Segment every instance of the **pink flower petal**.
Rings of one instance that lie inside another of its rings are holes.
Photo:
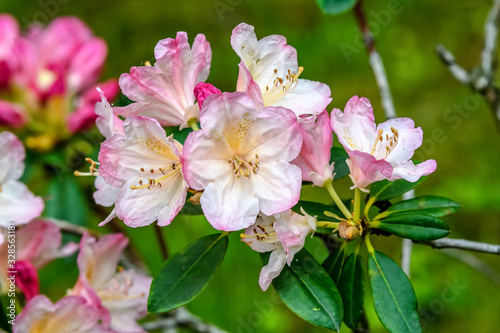
[[[0,31],[2,32],[0,35],[0,61],[8,57],[13,47],[15,41],[19,35],[19,27],[17,22],[15,18],[8,14],[0,14]]]
[[[326,109],[317,116],[317,122],[313,121],[299,123],[303,139],[303,144],[299,156],[292,162],[301,168],[302,174],[302,179],[306,181],[312,181],[311,173],[316,173],[318,178],[314,184],[321,187],[327,179],[333,179],[332,173],[334,168],[330,166],[330,161],[331,149],[333,141],[333,135],[330,123],[330,119]]]
[[[37,271],[33,265],[28,261],[16,261],[14,271],[16,271],[16,277],[15,281],[17,286],[23,293],[27,301],[31,300],[35,296],[39,293],[39,284]]]
[[[350,175],[355,187],[365,191],[367,186],[375,182],[385,179],[391,179],[393,168],[390,163],[384,160],[378,160],[373,156],[369,154],[355,150],[355,151],[348,152],[350,159],[346,160],[350,170]]]
[[[221,93],[221,91],[210,83],[200,82],[195,86],[194,90],[194,94],[198,103],[199,106],[201,110],[201,108],[205,99],[210,95],[214,94]]]
[[[81,333],[110,333],[112,332],[100,326],[98,322],[100,315],[97,309],[87,303],[83,297],[75,296],[66,296],[54,304],[44,295],[38,295],[31,299],[23,310],[16,319],[16,325],[13,326],[13,333],[23,333],[36,331],[42,333],[62,333],[66,332]]]
[[[34,196],[26,186],[26,185],[18,181],[10,180],[2,184],[2,190],[0,193],[0,226],[6,228],[9,222],[13,222],[17,225],[26,224],[41,214],[44,208],[44,203],[42,198]]]
[[[82,238],[80,244],[80,250],[77,261],[81,276],[90,286],[96,290],[105,289],[110,279],[114,276],[118,263],[119,258],[122,252],[128,243],[128,239],[121,234],[110,234],[102,236],[97,240],[86,232]]]
[[[363,97],[353,96],[347,103],[344,112],[338,109],[333,109],[331,116],[331,125],[333,130],[337,135],[339,141],[347,151],[356,150],[366,152],[370,152],[377,137],[376,125],[374,120],[373,111],[369,100]]]

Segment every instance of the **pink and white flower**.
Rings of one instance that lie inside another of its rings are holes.
[[[85,232],[80,243],[80,252],[78,258],[78,264],[80,275],[77,283],[70,294],[84,297],[87,301],[99,310],[101,319],[105,325],[109,325],[115,332],[144,332],[137,321],[147,314],[147,299],[152,279],[131,269],[117,271],[118,262],[122,252],[129,242],[122,234],[111,234],[103,236],[98,240]]]
[[[291,265],[292,260],[295,254],[303,248],[306,236],[316,230],[316,218],[309,215],[301,209],[303,215],[288,210],[274,216],[270,216],[260,215],[252,226],[248,227],[242,235],[241,233],[242,240],[254,250],[262,253],[272,251],[269,260],[268,264],[263,267],[260,274],[259,281],[262,290],[267,290],[273,279],[279,276],[285,264]]]
[[[213,227],[219,230],[233,231],[245,228],[254,223],[260,210],[267,215],[275,214],[290,208],[298,202],[301,185],[301,169],[290,163],[299,153],[302,142],[302,138],[295,114],[287,109],[279,107],[267,107],[257,111],[253,100],[244,93],[211,94],[204,102],[200,118],[202,130],[190,133],[184,144],[182,170],[187,183],[195,190],[204,190],[200,200],[201,206],[206,217]]]
[[[303,144],[299,156],[292,162],[301,168],[303,181],[312,181],[315,186],[323,186],[325,182],[333,180],[334,174],[334,163],[330,164],[331,150],[333,139],[333,133],[330,124],[330,119],[326,109],[318,115],[316,122],[314,119],[300,123],[300,126],[303,138]]]
[[[44,203],[42,198],[36,196],[28,189],[26,185],[19,181],[24,171],[24,166],[25,150],[22,143],[14,134],[5,131],[0,134],[0,227],[7,228],[9,223],[13,222],[17,225],[25,224],[37,217],[41,214],[44,208]]]
[[[16,263],[15,269],[18,273],[16,276],[16,283],[25,296],[28,301],[39,292],[39,288],[37,271],[51,261],[57,258],[69,256],[78,249],[78,245],[71,242],[61,247],[62,241],[61,230],[53,223],[41,220],[36,220],[17,230],[15,235],[16,255]],[[2,288],[0,292],[5,293],[8,291],[7,272],[13,270],[8,268],[8,249],[12,239],[6,229],[1,229],[0,250],[0,279]]]
[[[148,225],[157,220],[159,226],[165,226],[171,223],[184,204],[187,192],[187,187],[183,179],[181,168],[181,162],[182,145],[170,136],[167,139],[165,131],[156,120],[144,117],[128,117],[123,124],[123,135],[119,134],[113,135],[102,144],[99,156],[99,174],[109,186],[119,188],[115,201],[115,210],[112,214],[123,220],[128,226],[135,227]],[[104,198],[98,196],[99,201],[112,203],[112,193],[104,193]],[[103,193],[100,188],[103,184],[96,184],[99,192]]]
[[[331,116],[331,125],[339,140],[351,158],[346,161],[350,170],[350,176],[354,184],[353,188],[358,188],[368,193],[366,187],[375,182],[385,179],[391,180],[404,179],[410,182],[415,182],[421,177],[435,171],[437,163],[433,160],[428,160],[417,165],[410,160],[417,148],[421,146],[423,139],[423,132],[420,127],[416,128],[413,120],[409,118],[398,118],[390,119],[376,126],[374,119],[373,110],[369,100],[363,97],[354,96],[348,101],[343,113],[340,109],[333,109]]]
[[[135,103],[114,109],[117,114],[127,116],[146,116],[156,119],[162,126],[186,126],[187,121],[192,118],[198,118],[199,110],[193,91],[197,83],[205,81],[209,73],[211,61],[211,50],[210,45],[203,34],[197,34],[191,49],[189,45],[186,32],[178,32],[175,39],[169,38],[160,40],[153,51],[157,62],[152,66],[132,67],[129,74],[122,74],[119,81],[122,92]]]
[[[258,108],[262,108],[266,106],[280,106],[291,109],[299,117],[310,115],[315,116],[324,110],[331,101],[329,87],[325,84],[298,78],[304,69],[298,66],[296,50],[292,46],[288,45],[285,37],[278,35],[270,35],[258,41],[254,31],[254,27],[242,22],[233,31],[231,38],[231,44],[234,50],[241,59],[239,75],[237,85],[237,91],[243,91],[253,98]]]
[[[112,333],[112,331],[103,327],[99,323],[100,315],[98,309],[87,302],[84,297],[76,296],[66,296],[54,304],[44,295],[39,295],[31,299],[23,310],[16,319],[15,325],[12,326],[14,333],[25,333],[29,332],[46,333],[65,333],[69,332],[76,333]]]

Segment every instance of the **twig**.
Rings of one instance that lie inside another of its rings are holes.
[[[82,226],[81,226],[65,221],[49,217],[41,217],[40,220],[42,220],[53,223],[62,231],[71,234],[78,236],[80,236],[85,232],[87,232],[94,236],[98,236],[101,234],[100,233]]]
[[[174,328],[182,327],[183,328],[188,328],[196,332],[205,333],[225,333],[226,331],[222,330],[215,326],[205,323],[198,317],[192,314],[186,309],[182,307],[168,313],[166,317],[159,318],[158,320],[153,321],[142,324],[143,329],[146,331],[160,330],[164,331],[168,331]]]
[[[396,117],[396,113],[385,70],[382,60],[376,49],[375,41],[366,19],[362,6],[362,0],[357,2],[354,8],[355,17],[363,36],[365,47],[369,55],[369,61],[375,76],[379,89],[382,105],[387,119]]]
[[[479,65],[467,71],[457,64],[452,53],[442,45],[437,45],[437,51],[442,61],[447,67],[456,80],[465,85],[469,86],[472,90],[481,95],[486,99],[495,115],[497,120],[497,124],[500,128],[500,91],[494,84],[496,57],[494,57],[494,53],[497,47],[498,23],[500,15],[500,0],[494,0],[492,8],[491,8],[485,23],[484,30],[485,40],[484,47],[481,53]]]
[[[440,251],[463,262],[473,268],[477,270],[486,276],[494,282],[500,285],[500,274],[490,266],[475,256],[467,252],[459,251],[456,249],[445,249]]]
[[[413,246],[413,242],[411,240],[407,239],[403,239],[402,246],[402,250],[401,267],[402,269],[408,277],[410,277],[411,257],[412,250]],[[407,200],[411,199],[415,197],[415,190],[413,189],[403,194],[403,200]]]
[[[437,240],[425,242],[415,242],[417,243],[432,246],[430,247],[438,249],[449,248],[453,248],[478,252],[500,255],[500,245],[496,244],[483,243],[462,239],[443,238]]]
[[[161,251],[162,257],[162,262],[168,259],[169,258],[169,254],[166,242],[166,240],[163,234],[162,229],[158,224],[155,224],[154,229],[154,233],[156,234],[157,238]]]

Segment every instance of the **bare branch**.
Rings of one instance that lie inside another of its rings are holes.
[[[448,68],[450,72],[455,78],[459,82],[467,86],[471,84],[471,81],[468,72],[456,63],[455,57],[453,55],[444,45],[440,44],[436,48],[439,56],[442,61]]]
[[[410,277],[411,257],[412,250],[413,246],[413,242],[411,240],[407,239],[403,239],[402,246],[402,250],[401,267],[402,269],[408,277]],[[415,197],[415,190],[413,189],[403,194],[403,200],[407,200],[411,199]]]
[[[100,233],[82,226],[81,226],[65,221],[49,217],[41,217],[40,220],[42,220],[53,223],[60,229],[64,232],[75,235],[80,236],[85,232],[89,232],[89,233],[94,236],[98,236],[101,234]]]
[[[497,49],[498,23],[500,15],[500,0],[494,0],[493,5],[489,13],[484,27],[485,41],[484,47],[481,53],[479,65],[467,71],[457,64],[452,53],[442,45],[437,45],[437,51],[443,63],[447,66],[452,75],[461,83],[468,86],[477,93],[485,97],[493,112],[497,120],[497,124],[500,128],[500,91],[494,86],[495,67],[496,66],[494,53]]]
[[[446,254],[459,260],[460,260],[471,267],[477,270],[486,276],[494,282],[500,285],[500,274],[490,266],[475,256],[467,252],[460,251],[456,249],[445,249],[441,251],[441,252]]]
[[[495,0],[493,5],[489,13],[484,27],[485,43],[484,48],[481,54],[481,65],[483,73],[492,74],[493,72],[494,59],[493,54],[496,48],[497,40],[498,28],[497,26],[500,9],[500,0]]]
[[[453,248],[478,252],[500,255],[500,245],[496,244],[482,243],[463,239],[444,238],[436,240],[425,242],[415,242],[417,243],[427,245],[437,249],[449,248]]]
[[[169,331],[173,329],[182,327],[184,328],[188,328],[196,332],[205,333],[226,333],[226,331],[222,330],[215,326],[205,323],[198,317],[189,312],[188,310],[182,307],[168,313],[168,315],[157,320],[149,322],[142,324],[143,329],[146,331],[160,330],[164,332]]]
[[[365,15],[362,6],[362,0],[357,2],[354,8],[354,13],[359,27],[363,35],[363,40],[367,51],[369,55],[369,62],[375,76],[376,81],[379,88],[382,104],[387,119],[396,117],[396,113],[385,69],[381,58],[376,49],[375,41],[372,33],[367,23]]]

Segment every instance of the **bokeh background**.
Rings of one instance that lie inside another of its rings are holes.
[[[417,154],[419,160],[434,158],[439,167],[417,190],[417,195],[443,195],[463,204],[463,209],[445,220],[451,228],[451,237],[496,243],[500,243],[500,136],[492,113],[485,101],[454,80],[435,52],[436,45],[442,43],[455,54],[459,63],[468,68],[476,65],[483,45],[483,26],[492,1],[482,0],[450,1],[374,0],[365,3],[365,10],[384,61],[398,116],[412,117],[424,131],[424,145]],[[343,108],[350,97],[356,95],[368,97],[373,104],[377,122],[384,120],[377,87],[352,13],[330,16],[323,15],[313,0],[221,0],[87,1],[65,0],[16,1],[0,0],[0,11],[13,14],[24,28],[34,20],[45,24],[55,16],[74,15],[86,21],[96,34],[107,41],[110,50],[103,78],[117,77],[131,67],[153,60],[153,48],[160,39],[174,37],[177,31],[187,31],[191,41],[197,33],[204,33],[212,45],[213,57],[209,82],[226,91],[235,90],[239,60],[229,44],[232,29],[242,21],[254,25],[259,38],[272,34],[283,34],[298,51],[299,64],[305,68],[301,77],[327,83],[331,88],[333,100],[328,109]],[[459,331],[496,332],[500,324],[499,310],[500,289],[498,273],[492,272],[489,277],[450,255],[423,245],[414,245],[411,279],[416,292],[425,332],[455,332]],[[325,332],[304,322],[276,300],[273,289],[262,293],[257,282],[261,264],[258,254],[250,250],[233,232],[226,258],[211,284],[198,298],[186,307],[195,314],[230,332]],[[63,218],[95,228],[107,211],[92,204],[92,179],[73,178],[70,170],[62,168],[58,173],[59,183],[49,188],[28,169],[26,178],[37,194],[46,196],[47,206],[45,215]],[[154,227],[131,229],[116,220],[106,231],[123,231],[131,238],[131,248],[154,275],[161,263]],[[78,273],[74,257],[55,261],[41,271],[42,291],[56,301],[74,284]],[[163,229],[170,253],[174,253],[199,237],[214,231],[202,217],[177,217],[169,227]],[[400,239],[394,237],[374,239],[374,246],[400,262]],[[385,332],[374,312],[368,295],[366,301],[370,326],[373,332]],[[320,261],[328,254],[320,242],[312,238],[306,245]],[[500,271],[499,256],[473,254],[494,270]],[[90,145],[94,155],[101,139],[95,133],[82,137],[83,147]],[[305,188],[303,198],[319,198],[328,203],[327,194],[320,189]],[[336,187],[345,199],[350,195],[348,178],[336,182]]]

